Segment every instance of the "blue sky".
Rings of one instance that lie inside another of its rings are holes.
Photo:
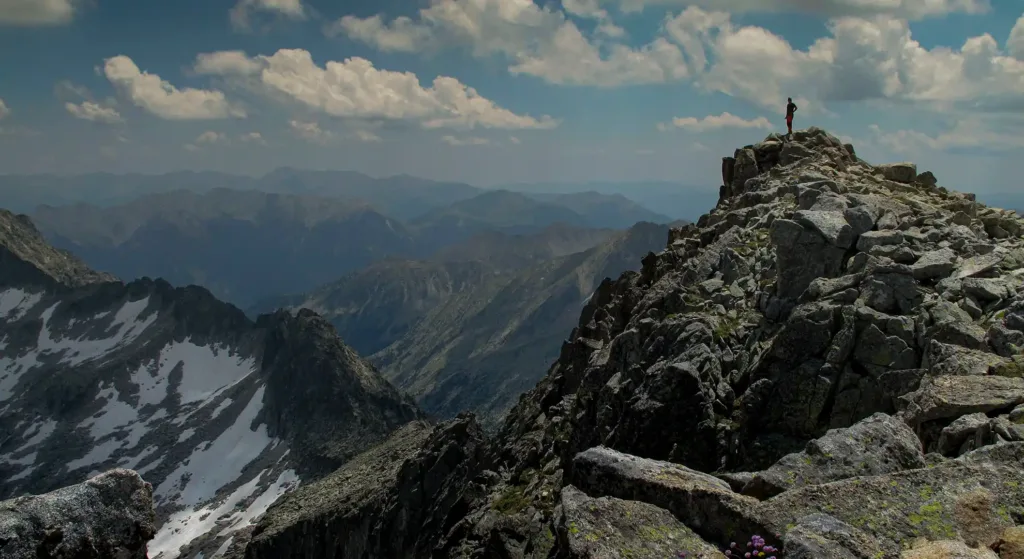
[[[169,3],[129,0],[0,0],[0,173],[160,172],[185,169],[261,174],[279,166],[357,170],[373,175],[408,174],[487,185],[508,182],[666,179],[717,187],[720,156],[783,128],[784,102],[791,95],[800,106],[795,126],[818,125],[853,142],[861,155],[875,162],[912,159],[954,189],[1003,193],[1020,189],[1016,163],[1024,153],[1024,11],[1019,0],[818,0],[812,13],[804,0],[178,0]]]

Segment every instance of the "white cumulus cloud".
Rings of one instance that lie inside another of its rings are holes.
[[[104,106],[91,101],[84,101],[79,103],[66,102],[64,106],[67,111],[73,116],[80,119],[96,122],[112,124],[122,122],[123,118],[115,108]]]
[[[499,55],[508,59],[511,73],[532,75],[557,84],[612,86],[634,83],[658,83],[685,78],[687,73],[682,54],[677,46],[659,37],[639,48],[613,43],[603,45],[586,37],[562,11],[539,6],[531,0],[438,0],[419,12],[416,19],[403,16],[386,23],[380,15],[364,18],[345,16],[330,28],[333,33],[341,33],[385,51],[424,52],[445,47],[464,47],[477,57]],[[614,38],[625,34],[593,0],[572,0],[562,5],[574,15],[599,20],[598,34]]]
[[[103,70],[108,80],[122,91],[136,105],[159,117],[170,120],[191,120],[220,119],[234,117],[244,118],[246,114],[244,110],[229,103],[222,91],[187,88],[179,89],[157,75],[142,71],[128,56],[119,55],[106,60]]]
[[[0,99],[0,121],[6,117],[10,114],[10,110],[6,104],[3,99]]]
[[[967,39],[959,49],[940,47],[926,49],[912,37],[907,21],[881,17],[868,19],[848,17],[834,19],[829,22],[830,35],[817,40],[805,49],[795,49],[783,38],[761,27],[735,25],[726,12],[710,12],[691,6],[666,22],[666,31],[670,39],[686,50],[696,82],[705,89],[725,93],[783,112],[786,97],[793,97],[805,113],[823,109],[820,105],[830,101],[858,101],[870,99],[894,99],[935,103],[965,102],[983,99],[1024,97],[1024,62],[1003,54],[996,41],[988,34]]]
[[[1024,14],[1016,22],[1010,33],[1006,46],[1009,54],[1019,60],[1024,60]]]
[[[764,117],[759,117],[747,120],[726,111],[719,115],[709,115],[699,119],[694,117],[677,117],[666,123],[658,123],[658,129],[664,131],[674,128],[679,128],[699,132],[728,128],[751,129],[771,129],[773,124]]]
[[[317,65],[308,51],[300,49],[282,49],[270,56],[259,56],[248,60],[258,65],[243,65],[237,61],[219,66],[224,74],[240,74],[244,70],[255,77],[263,87],[277,95],[334,116],[370,119],[417,120],[426,128],[472,128],[476,127],[512,129],[538,128],[543,129],[556,127],[559,123],[549,116],[536,117],[517,114],[496,104],[454,78],[442,76],[435,78],[429,87],[422,87],[416,74],[378,69],[368,60],[356,57],[340,61],[329,61],[322,67]],[[197,58],[197,66],[209,73],[215,66],[207,61],[217,58],[215,53],[208,53]]]
[[[0,0],[0,24],[23,26],[38,26],[57,25],[69,23],[73,19],[79,0]]]

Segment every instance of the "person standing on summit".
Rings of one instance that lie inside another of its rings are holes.
[[[797,106],[793,103],[792,98],[788,98],[788,102],[786,110],[786,120],[788,131],[788,135],[792,135],[792,123],[795,111],[797,110]]]

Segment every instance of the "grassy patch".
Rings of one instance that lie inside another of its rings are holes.
[[[517,514],[523,511],[532,504],[532,500],[526,496],[524,487],[518,486],[510,486],[503,491],[499,498],[495,500],[492,506],[493,509],[504,514]]]

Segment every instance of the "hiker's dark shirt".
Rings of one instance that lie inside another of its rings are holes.
[[[794,114],[794,113],[797,109],[797,106],[793,103],[791,102],[787,104],[787,112],[786,114],[787,118],[792,118]]]

